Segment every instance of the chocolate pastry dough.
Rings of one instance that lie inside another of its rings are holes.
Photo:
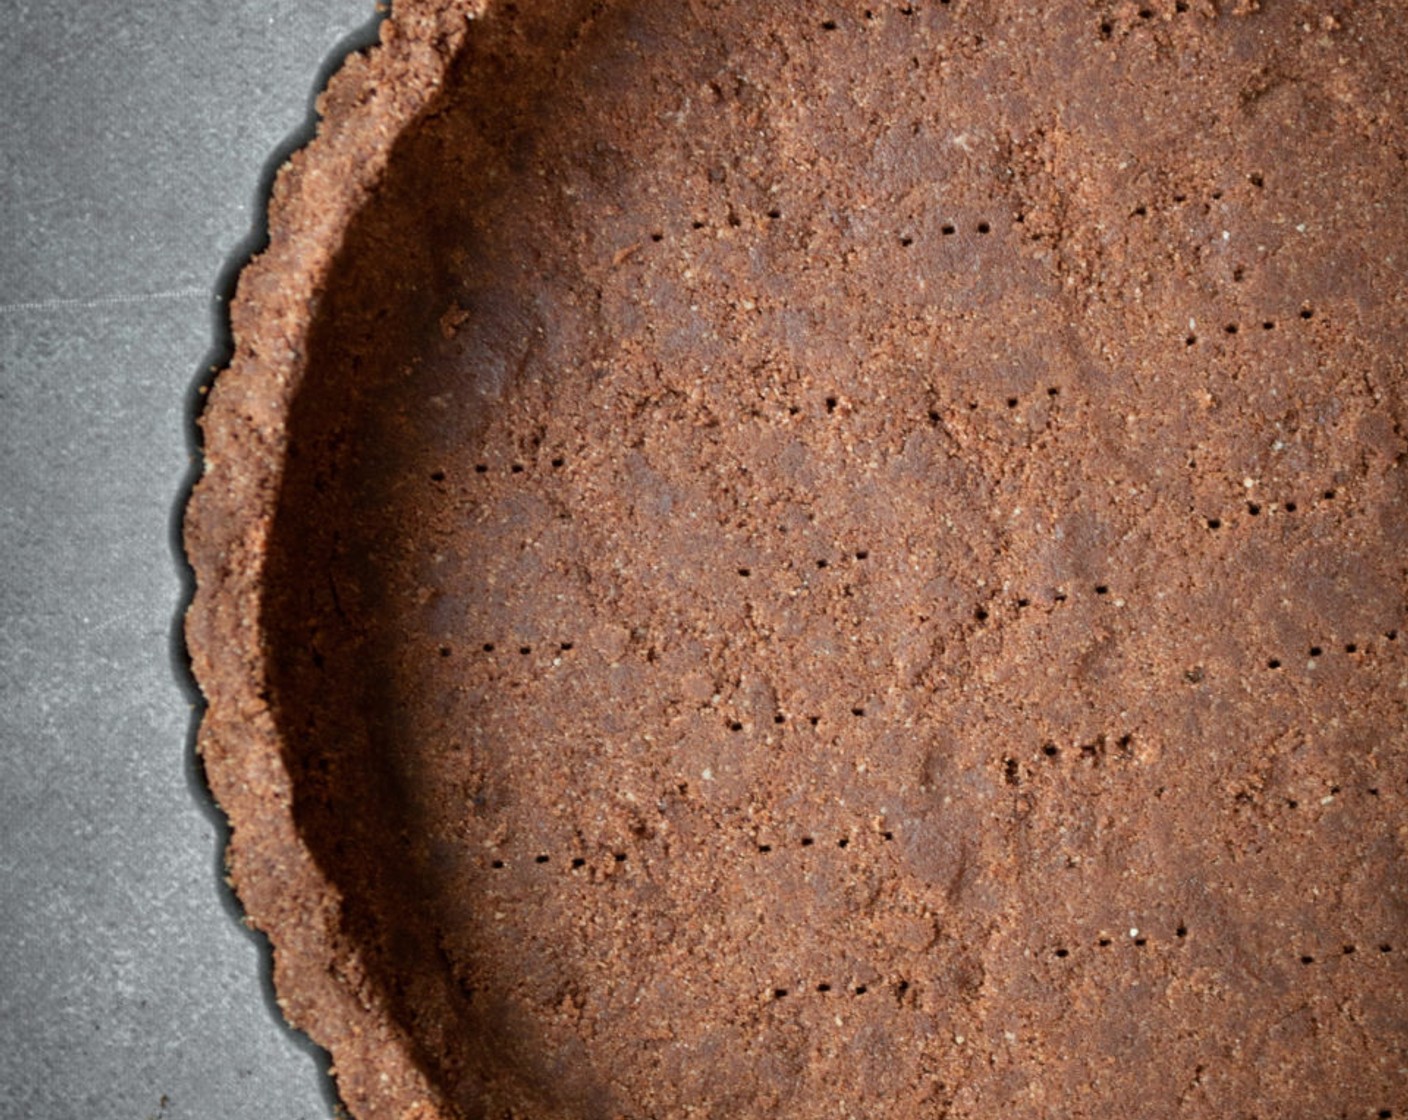
[[[330,1051],[346,1108],[366,1118],[1390,1117],[1408,1115],[1408,489],[1408,109],[1408,34],[1401,5],[1280,0],[733,2],[729,0],[398,0],[374,50],[350,58],[323,98],[320,134],[281,174],[270,207],[270,245],[244,272],[232,313],[236,348],[204,415],[206,469],[186,521],[197,586],[188,643],[209,706],[199,739],[211,785],[233,824],[230,870],[251,922],[270,935],[284,1013]]]

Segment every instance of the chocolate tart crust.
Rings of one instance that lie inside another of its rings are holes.
[[[651,1117],[1382,1116],[1407,1110],[1408,545],[1407,188],[1408,33],[1387,6],[1203,0],[1025,5],[987,0],[752,6],[721,0],[499,3],[398,0],[374,49],[351,57],[320,100],[317,138],[279,173],[269,208],[270,245],[243,272],[231,310],[236,349],[202,416],[206,465],[185,521],[197,589],[186,627],[195,674],[209,702],[198,739],[212,791],[230,820],[229,873],[252,925],[269,934],[281,1009],[330,1053],[342,1100],[362,1120]]]

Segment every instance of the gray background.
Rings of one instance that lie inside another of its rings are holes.
[[[206,796],[191,749],[197,706],[176,629],[190,586],[175,532],[192,473],[196,387],[227,351],[224,305],[239,263],[262,242],[262,211],[272,170],[308,134],[312,96],[345,51],[375,35],[371,0],[170,0],[146,5],[86,0],[20,0],[6,6],[0,33],[0,443],[0,1118],[326,1118],[335,1110],[321,1053],[281,1024],[269,994],[267,948],[244,928],[219,872],[224,826]]]

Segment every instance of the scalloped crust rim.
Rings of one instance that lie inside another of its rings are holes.
[[[218,374],[199,422],[204,438],[204,469],[186,510],[183,539],[197,585],[184,626],[193,673],[207,701],[196,743],[211,791],[230,822],[227,868],[251,926],[266,932],[273,946],[275,988],[285,1018],[330,1052],[341,1098],[359,1116],[430,1120],[454,1115],[413,1059],[411,1041],[366,987],[349,983],[339,942],[340,896],[313,858],[294,825],[292,784],[268,701],[268,665],[261,618],[261,584],[285,457],[288,412],[306,371],[306,345],[315,306],[348,225],[375,190],[398,139],[434,106],[472,20],[483,15],[487,0],[398,0],[372,49],[349,56],[318,99],[316,137],[279,169],[268,206],[269,245],[242,269],[230,311],[235,350],[228,366]]]

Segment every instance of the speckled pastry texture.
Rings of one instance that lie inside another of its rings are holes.
[[[1191,0],[743,5],[724,1],[399,2],[375,51],[351,61],[326,94],[320,136],[278,180],[268,249],[244,274],[233,314],[238,349],[204,417],[207,467],[186,523],[199,589],[188,628],[197,675],[210,701],[200,741],[213,789],[232,820],[231,873],[253,923],[270,933],[285,1013],[333,1053],[340,1093],[357,1118],[872,1117],[1379,1117],[1408,1115],[1408,567],[1408,285],[1408,30],[1394,5]]]

